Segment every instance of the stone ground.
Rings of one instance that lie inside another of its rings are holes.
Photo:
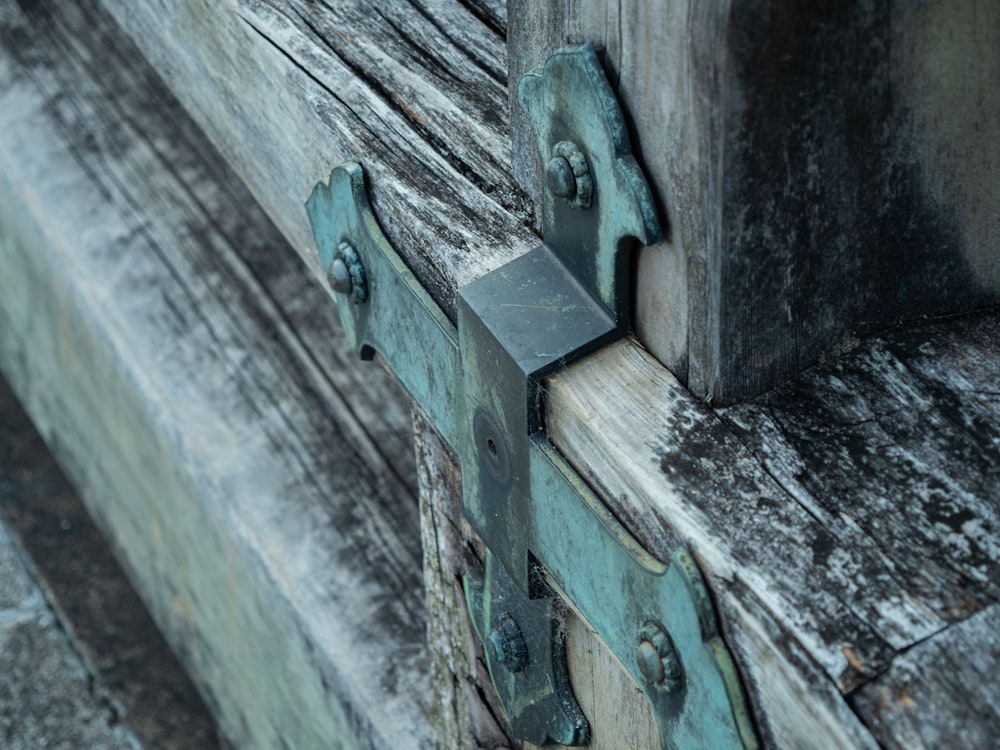
[[[0,379],[0,747],[4,750],[214,750],[227,747],[202,701],[113,558],[108,547],[6,384]]]

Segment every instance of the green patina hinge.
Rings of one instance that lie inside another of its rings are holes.
[[[757,741],[734,663],[719,634],[715,613],[703,579],[689,552],[680,547],[667,562],[654,558],[633,538],[553,446],[544,433],[542,383],[546,377],[628,332],[628,250],[621,250],[627,237],[649,244],[659,241],[659,228],[651,193],[631,150],[622,113],[593,49],[588,46],[562,49],[520,82],[519,99],[535,132],[547,181],[541,208],[545,244],[458,290],[458,327],[446,317],[386,241],[369,207],[361,167],[343,164],[317,186],[307,204],[320,257],[339,296],[337,303],[348,337],[363,359],[380,354],[461,459],[464,514],[488,547],[485,575],[465,577],[470,616],[484,644],[490,674],[516,735],[536,743],[587,744],[591,732],[570,687],[558,601],[564,595],[636,679],[654,708],[664,748],[756,748]]]

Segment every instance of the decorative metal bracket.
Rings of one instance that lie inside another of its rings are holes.
[[[541,204],[545,244],[458,290],[458,328],[449,321],[386,241],[372,213],[358,164],[343,164],[314,189],[307,206],[323,267],[327,269],[348,338],[363,359],[379,353],[461,459],[464,513],[488,548],[485,577],[467,576],[466,591],[471,616],[484,645],[491,677],[516,735],[536,743],[587,744],[590,729],[570,689],[559,610],[551,582],[594,629],[642,687],[656,715],[664,748],[756,748],[757,742],[735,666],[721,638],[707,588],[689,552],[679,548],[666,563],[650,556],[617,520],[544,435],[542,382],[550,375],[623,335],[628,329],[628,252],[623,250],[627,237],[652,245],[660,235],[650,190],[631,152],[623,116],[591,46],[562,49],[520,82],[519,99],[536,133],[548,187]]]

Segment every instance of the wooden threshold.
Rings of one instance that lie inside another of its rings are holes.
[[[1000,402],[994,385],[1000,378],[1000,315],[994,311],[897,330],[862,342],[854,352],[810,370],[762,399],[716,411],[699,402],[634,341],[623,340],[550,380],[547,395],[547,423],[551,438],[649,548],[664,556],[678,536],[691,548],[711,585],[727,641],[736,654],[767,747],[807,747],[820,736],[824,747],[935,747],[944,741],[975,748],[1000,725],[996,682],[969,675],[1000,660],[1000,636],[984,625],[1000,612],[1000,465]],[[948,669],[930,668],[964,648],[968,654]],[[916,654],[928,654],[925,670]]]

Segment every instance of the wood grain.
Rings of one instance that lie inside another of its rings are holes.
[[[566,637],[567,664],[574,695],[582,711],[589,721],[591,733],[588,748],[595,750],[624,750],[628,748],[663,748],[657,722],[651,706],[638,685],[599,635],[576,610],[570,608],[565,613],[564,629]],[[541,747],[525,741],[523,750],[537,750]],[[544,747],[563,748],[568,746],[552,744]]]
[[[688,544],[707,577],[722,617],[723,633],[735,652],[764,739],[784,747],[807,747],[819,724],[833,747],[874,746],[871,737],[841,699],[839,688],[849,689],[858,677],[840,649],[846,646],[859,652],[872,671],[891,660],[892,649],[870,624],[884,602],[863,586],[852,601],[841,598],[838,571],[818,569],[813,566],[813,548],[829,538],[821,524],[793,502],[709,409],[694,400],[672,376],[633,342],[623,340],[550,380],[546,395],[547,425],[550,436],[587,480],[621,517],[645,519],[645,525],[630,524],[643,543],[663,560],[678,541]],[[887,578],[884,560],[871,547],[845,550],[872,582]],[[911,606],[903,619],[921,635],[940,626]],[[796,702],[808,696],[812,720],[801,721],[802,707]]]
[[[939,635],[919,644],[896,660],[887,672],[851,696],[851,702],[866,718],[879,741],[887,748],[914,750],[946,747],[987,748],[996,746],[999,721],[996,666],[1000,661],[1000,640],[997,626],[1000,608],[992,605]]]
[[[432,656],[432,720],[438,732],[438,746],[490,748],[512,746],[528,750],[537,746],[513,739],[486,669],[482,646],[471,627],[460,579],[472,565],[482,574],[483,545],[462,516],[460,475],[457,459],[423,417],[417,413],[415,421],[421,502],[421,525],[424,553],[424,578],[428,603],[428,635]],[[573,691],[592,729],[589,747],[595,750],[660,747],[658,726],[649,704],[638,686],[602,640],[574,610],[565,612],[568,664]]]
[[[808,736],[822,728],[832,744],[846,747],[874,742],[852,714],[844,697],[875,679],[887,680],[898,655],[931,638],[946,637],[952,622],[962,622],[997,601],[1000,476],[994,466],[1000,428],[994,385],[1000,372],[998,316],[992,313],[897,331],[865,342],[853,353],[803,374],[793,383],[760,400],[714,413],[696,402],[635,343],[618,343],[550,381],[546,421],[552,436],[589,481],[628,518],[654,516],[690,545],[710,580],[728,640],[735,649],[764,735],[782,746],[808,746]],[[887,716],[880,736],[905,737],[908,730]],[[654,550],[664,534],[634,524]],[[855,705],[865,723],[876,721],[861,704]],[[931,727],[937,722],[931,713],[920,716]]]
[[[522,196],[511,178],[496,171],[499,163],[509,171],[504,48],[495,23],[473,24],[465,11],[441,2],[420,13],[390,5],[373,14],[347,3],[325,8],[307,4],[239,4],[240,23],[214,6],[200,18],[184,16],[191,8],[174,8],[166,18],[143,7],[109,5],[246,180],[286,233],[311,257],[312,242],[301,207],[289,205],[288,195],[308,195],[307,181],[324,177],[333,163],[346,158],[361,159],[369,173],[375,211],[395,246],[417,270],[422,266],[413,253],[437,253],[433,274],[445,274],[436,299],[449,311],[456,285],[533,244]],[[506,741],[500,711],[456,586],[466,564],[459,551],[472,537],[457,507],[458,490],[447,454],[426,426],[416,430],[420,462],[424,572],[429,608],[429,634],[433,660],[432,716],[442,748],[470,743],[489,748]],[[292,105],[273,115],[282,125],[262,135],[253,116],[238,107],[247,90],[264,88],[277,77],[292,84],[309,106]],[[490,179],[498,186],[483,189],[491,200],[510,192],[511,215],[499,222],[478,207],[469,182],[448,198],[453,208],[414,208],[457,168],[483,186]],[[495,131],[485,141],[498,155],[483,157],[481,144],[458,145],[465,127],[453,119],[457,116]],[[618,683],[593,678],[593,704],[614,706],[627,698],[638,707],[646,701],[608,688]],[[257,57],[218,61],[208,46],[259,49]],[[596,674],[593,643],[581,634],[576,643],[591,675]],[[430,107],[444,95],[460,101],[440,105],[452,119],[442,126]],[[469,80],[469,54],[478,56],[475,65],[491,74]],[[205,82],[199,72],[208,59],[219,75]],[[428,39],[417,32],[431,25],[430,12],[440,28]],[[468,270],[463,273],[452,252],[467,252]],[[378,77],[359,69],[379,58]],[[444,147],[454,163],[443,169],[438,151]],[[280,154],[283,174],[275,175],[271,153]],[[324,144],[312,154],[300,151],[308,141]],[[424,89],[452,87],[424,101]],[[472,219],[480,240],[470,242],[466,236]],[[425,269],[420,279],[435,288]],[[267,161],[268,174],[257,173]],[[469,87],[486,87],[485,95]],[[607,674],[621,673],[616,665]],[[455,210],[467,213],[457,220]]]
[[[818,368],[756,403],[725,410],[722,416],[774,477],[839,538],[859,534],[872,540],[897,571],[894,576],[908,597],[946,621],[963,620],[1000,596],[1000,505],[1000,469],[996,461],[1000,432],[995,385],[1000,377],[1000,323],[994,313],[954,321],[909,328],[874,338],[831,366]],[[818,551],[817,564],[826,565],[834,561]],[[912,644],[906,640],[892,642],[898,650]]]
[[[458,747],[495,748],[517,746],[491,683],[480,641],[474,632],[465,602],[462,578],[470,565],[476,565],[482,574],[483,548],[462,515],[460,470],[457,458],[423,416],[417,412],[414,419],[421,507],[421,529],[424,557],[423,571],[428,613],[428,638],[432,661],[432,720],[437,731],[437,746],[443,748]]]
[[[511,177],[504,38],[494,13],[485,13],[479,4],[460,5],[439,0],[371,5],[365,2],[309,2],[305,0],[198,0],[164,5],[105,0],[106,5],[245,182],[316,276],[323,277],[303,204],[313,188],[337,164],[351,159],[365,165],[373,207],[389,240],[448,314],[453,316],[456,287],[521,254],[537,242],[530,230],[531,205]]]
[[[576,612],[569,612],[566,625],[568,665],[574,693],[585,715],[590,722],[592,733],[590,746],[595,750],[613,750],[627,748],[662,748],[659,728],[651,707],[640,688],[595,631]]]
[[[35,3],[27,8],[5,4],[0,19],[0,364],[45,437],[65,465],[155,618],[204,693],[228,736],[242,747],[427,747],[431,741],[417,509],[409,448],[398,437],[410,423],[407,406],[392,406],[397,389],[377,371],[357,369],[329,319],[303,317],[311,287],[278,233],[104,13],[91,5]]]
[[[671,231],[662,247],[640,250],[636,262],[636,329],[641,341],[697,395],[720,405],[756,396],[838,349],[845,335],[868,335],[903,320],[980,308],[1000,300],[1000,176],[1000,103],[991,93],[1000,83],[1000,9],[972,0],[939,0],[903,7],[889,2],[818,5],[810,2],[701,4],[682,1],[578,3],[568,0],[543,4],[515,0],[510,6],[509,62],[516,178],[534,196],[542,185],[531,134],[515,106],[518,77],[563,44],[591,42],[603,49],[606,69],[631,122],[642,162]]]
[[[36,142],[65,144],[41,159],[47,146],[0,151],[7,195],[5,222],[24,236],[4,251],[61,321],[46,324],[19,295],[3,359],[38,414],[60,415],[47,432],[70,445],[91,445],[82,425],[125,449],[112,468],[74,467],[86,484],[109,483],[155,507],[160,495],[184,499],[204,485],[214,512],[173,528],[171,513],[197,515],[188,506],[166,507],[156,529],[157,580],[214,564],[227,572],[234,621],[205,621],[227,633],[258,623],[284,650],[267,669],[314,675],[326,647],[355,667],[322,671],[301,704],[283,695],[271,707],[243,699],[228,719],[245,732],[276,740],[269,709],[300,720],[339,704],[377,705],[379,731],[389,735],[410,720],[427,734],[392,736],[391,747],[472,733],[477,743],[504,741],[480,688],[489,683],[458,620],[452,633],[445,619],[458,611],[455,551],[475,542],[454,520],[454,494],[433,495],[449,461],[423,437],[424,534],[436,664],[420,668],[415,513],[389,432],[351,404],[360,399],[378,413],[382,390],[364,402],[365,383],[320,339],[327,334],[321,295],[290,272],[274,286],[245,271],[240,248],[262,243],[260,269],[280,269],[289,249],[243,220],[251,198],[186,197],[223,175],[199,140],[148,129],[165,111],[158,94],[129,116],[74,103],[75,77],[56,85],[35,71],[56,61],[26,43],[28,23],[8,28],[4,122],[19,123],[6,138],[35,143],[18,111],[43,111],[55,133]],[[635,343],[621,343],[553,380],[548,398],[551,435],[650,550],[664,557],[679,540],[690,545],[705,570],[766,743],[781,747],[872,747],[906,735],[914,714],[868,714],[865,701],[845,701],[892,672],[902,653],[943,636],[995,600],[995,476],[987,467],[995,453],[995,338],[987,318],[901,338],[875,338],[848,358],[846,386],[831,363],[764,400],[714,414]],[[841,71],[821,50],[835,50],[845,21],[866,20],[850,43],[883,39],[885,8],[829,10],[803,32],[800,79],[783,63],[743,82],[758,47],[752,28],[785,33],[806,16],[798,6],[732,30],[732,9],[671,4],[656,23],[639,23],[636,8],[613,6],[603,18],[586,10],[567,28],[561,15],[547,16],[531,54],[602,29],[609,71],[641,133],[640,148],[671,226],[670,246],[641,254],[639,278],[661,293],[638,292],[672,330],[659,353],[699,395],[723,400],[757,391],[828,351],[851,349],[854,305],[874,304],[864,284],[895,290],[907,305],[921,298],[917,287],[889,284],[927,263],[941,270],[943,300],[963,268],[986,269],[969,303],[993,283],[989,249],[959,264],[953,251],[994,235],[990,175],[934,145],[941,112],[923,100],[921,142],[940,158],[930,178],[907,142],[874,144],[901,166],[876,200],[848,202],[851,170],[867,175],[865,140],[843,160],[836,133],[792,129],[788,146],[770,132],[745,128],[746,101],[728,110],[717,97],[744,86],[776,109],[755,111],[765,126],[795,118],[795,93],[815,91],[806,112],[848,126],[878,121],[846,80],[884,81],[885,52],[876,45]],[[335,163],[352,157],[370,169],[374,209],[394,245],[449,313],[455,288],[533,245],[531,206],[510,175],[502,12],[494,5],[415,1],[403,6],[253,0],[150,5],[106,2],[317,276],[302,200]],[[363,627],[361,611],[391,614],[410,651],[393,652],[392,702],[349,681],[387,662]],[[198,610],[179,594],[153,607],[194,643],[191,662],[235,669],[268,646],[268,637],[210,655],[191,633]],[[344,607],[346,624],[323,622],[318,647],[286,610],[239,598],[259,582],[282,584],[295,612]],[[88,64],[85,80],[125,89],[135,64],[111,61],[68,34],[58,43]],[[242,536],[229,546],[214,538],[193,560],[166,560],[162,549],[190,546],[186,535],[212,528],[216,514],[239,526]],[[104,203],[70,203],[57,224],[28,221],[61,196],[62,181],[120,207],[121,217],[103,226]],[[829,275],[854,295],[847,314],[826,318],[802,296]],[[861,230],[891,239],[871,274],[846,262]],[[963,191],[978,197],[959,241],[940,198]],[[637,106],[648,59],[670,76],[654,103]],[[376,720],[333,707],[319,734]],[[918,90],[930,74],[916,59],[891,57]],[[54,241],[81,227],[93,233],[80,256]],[[511,16],[512,68],[535,64],[517,43],[519,17]],[[107,521],[142,530],[143,522],[123,503]],[[39,371],[59,373],[66,391],[32,386]],[[878,481],[879,471],[901,479],[905,504]],[[194,589],[213,619],[222,611],[207,586]],[[181,455],[187,474],[145,472]],[[154,261],[131,258],[128,240],[153,248]],[[965,5],[943,28],[960,31],[971,18]],[[166,230],[149,217],[201,217]],[[806,154],[816,154],[826,182],[813,183]],[[988,65],[968,83],[973,92],[992,81]],[[56,262],[24,248],[61,246]],[[346,604],[370,593],[376,603],[357,612]],[[747,308],[736,296],[748,287],[761,292]],[[376,592],[361,570],[384,570]],[[934,18],[913,10],[916,26],[927,31]],[[425,679],[453,676],[433,694]],[[150,345],[140,326],[165,332]],[[304,301],[276,304],[279,289]],[[973,38],[988,49],[991,24]],[[891,48],[906,47],[905,23]],[[356,493],[375,501],[344,506]],[[980,148],[989,166],[994,138]],[[936,59],[955,61],[945,43]],[[821,212],[844,204],[855,214]]]

